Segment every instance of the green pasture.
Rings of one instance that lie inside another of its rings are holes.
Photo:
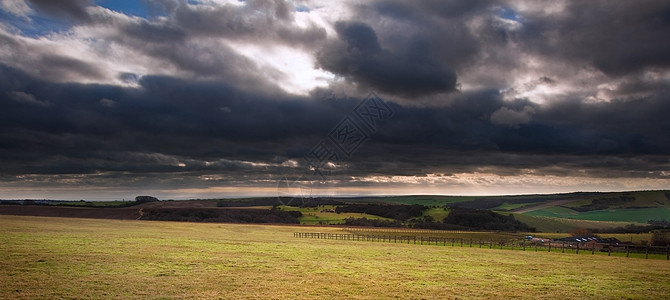
[[[428,216],[432,217],[435,221],[440,222],[441,222],[448,216],[450,211],[449,210],[442,207],[437,207],[439,208],[429,208],[423,212],[423,216]]]
[[[362,235],[397,236],[434,237],[452,239],[462,239],[467,241],[471,240],[476,241],[484,241],[517,240],[523,239],[529,233],[496,232],[492,231],[488,232],[484,231],[477,232],[473,231],[451,231],[441,230],[398,228],[344,228],[345,233],[350,233]]]
[[[355,218],[361,218],[385,220],[391,220],[393,219],[362,213],[344,213],[324,212],[324,210],[333,209],[337,206],[329,205],[322,205],[317,207],[303,207],[281,206],[279,208],[285,211],[300,211],[303,215],[299,218],[300,224],[316,225],[314,224],[331,225],[343,224],[345,219],[352,217]]]
[[[550,207],[543,209],[537,210],[524,213],[525,215],[573,219],[599,221],[615,221],[628,222],[645,223],[649,220],[655,220],[670,219],[670,208],[666,207],[640,208],[623,208],[582,212],[577,212],[565,207]]]
[[[504,202],[504,203],[492,209],[492,210],[505,211],[511,211],[513,210],[522,208],[533,204],[531,203],[514,203]]]
[[[600,221],[572,219],[551,217],[529,215],[531,214],[514,214],[514,218],[532,227],[535,227],[537,232],[545,232],[552,233],[556,232],[563,233],[568,233],[578,228],[603,229],[622,227],[630,224],[641,225],[641,223],[633,222]]]
[[[670,262],[663,260],[651,260],[587,254],[581,255],[527,251],[416,245],[355,241],[303,239],[293,237],[293,232],[304,231],[343,233],[343,228],[134,221],[0,216],[0,299],[83,299],[87,298],[140,299],[380,299],[390,298],[415,299],[455,298],[468,299],[550,298],[573,299],[665,299],[670,292]]]

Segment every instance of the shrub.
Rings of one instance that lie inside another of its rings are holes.
[[[151,196],[146,196],[146,195],[144,196],[139,196],[135,197],[135,200],[137,204],[144,203],[152,202],[156,202],[160,200],[159,199],[155,197]]]

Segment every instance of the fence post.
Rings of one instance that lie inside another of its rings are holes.
[[[470,247],[472,247],[472,239],[471,237],[469,244]]]
[[[630,257],[629,256],[629,245],[626,245],[626,258]]]
[[[669,245],[667,246],[666,247],[666,260],[670,260],[670,245]]]
[[[538,250],[538,246],[539,242],[535,242],[535,252],[539,251]]]
[[[564,249],[565,241],[562,241],[561,246],[561,253],[564,253]]]
[[[490,249],[492,249],[492,240],[490,240]]]
[[[579,241],[577,244],[576,250],[576,254],[579,254]]]
[[[608,248],[608,256],[611,256],[612,244],[610,241]]]
[[[647,245],[645,253],[645,259],[648,259],[649,251],[649,245]]]
[[[523,240],[522,243],[522,248],[524,252],[525,250],[525,240]]]
[[[500,242],[500,249],[504,248],[503,247],[503,245],[504,241],[502,239]]]

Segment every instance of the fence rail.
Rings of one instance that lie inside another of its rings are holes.
[[[539,242],[515,239],[506,240],[453,238],[404,235],[355,234],[328,233],[316,232],[294,232],[294,238],[306,238],[373,242],[444,246],[449,246],[506,249],[510,250],[533,251],[537,252],[542,251],[549,252],[572,253],[578,254],[583,253],[607,253],[608,256],[642,257],[646,259],[650,258],[662,259],[664,255],[666,260],[670,260],[670,246],[665,247],[623,244],[576,243],[572,242]]]

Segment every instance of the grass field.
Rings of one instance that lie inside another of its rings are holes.
[[[552,207],[544,209],[537,210],[526,213],[526,215],[551,217],[560,218],[576,219],[600,221],[617,221],[630,222],[645,223],[649,220],[666,220],[670,218],[670,208],[664,207],[642,208],[623,208],[591,211],[578,213],[573,210],[563,207]]]
[[[578,228],[603,229],[622,227],[630,224],[641,225],[645,223],[629,222],[599,221],[574,219],[540,216],[536,216],[528,214],[514,214],[514,218],[532,227],[535,227],[538,232],[546,232],[553,233],[557,232],[568,233]]]
[[[343,213],[323,212],[323,210],[329,209],[333,209],[337,206],[331,205],[323,205],[316,207],[302,207],[280,206],[280,209],[286,211],[300,211],[303,215],[299,218],[300,224],[315,225],[321,224],[326,225],[331,225],[344,224],[345,219],[352,217],[353,218],[361,218],[385,220],[393,220],[391,219],[382,217],[363,213]]]
[[[89,298],[149,298],[153,299],[194,298],[273,298],[277,299],[318,298],[378,299],[383,298],[569,298],[610,299],[614,298],[663,299],[669,294],[670,261],[660,260],[486,249],[293,238],[292,233],[298,231],[343,232],[340,228],[133,221],[0,216],[0,299]]]

